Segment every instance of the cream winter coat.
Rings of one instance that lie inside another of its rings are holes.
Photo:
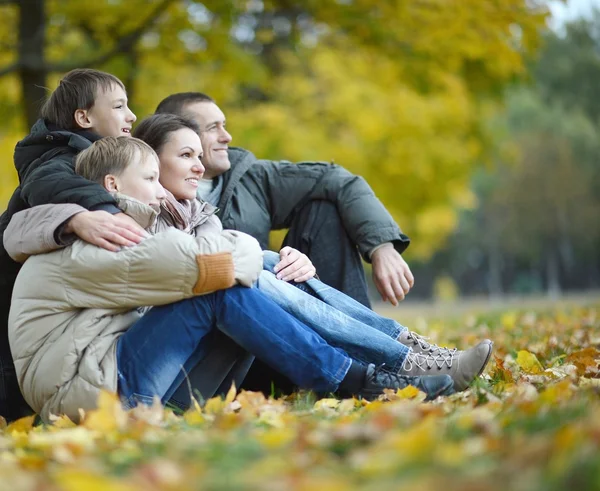
[[[257,241],[244,234],[212,228],[216,223],[208,218],[204,221],[210,233],[195,237],[170,227],[134,246],[114,253],[78,240],[68,247],[48,253],[29,257],[23,266],[15,283],[9,320],[9,338],[20,386],[26,401],[47,422],[50,414],[65,414],[77,421],[80,409],[94,408],[101,389],[117,392],[116,341],[143,313],[142,306],[161,305],[232,286],[236,283],[250,285],[262,268],[262,253]],[[33,214],[48,217],[48,209],[40,207],[27,210],[28,219],[13,221],[5,235],[5,244],[12,257],[21,255],[36,234],[34,224],[39,222]],[[122,197],[118,206],[144,226],[150,226],[156,217],[154,210],[132,199]],[[44,237],[49,245],[54,238]]]

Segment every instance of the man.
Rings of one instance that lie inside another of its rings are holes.
[[[361,257],[372,263],[374,282],[383,300],[397,305],[413,286],[414,278],[401,253],[407,248],[409,241],[363,179],[350,173],[339,166],[322,162],[296,164],[256,159],[252,153],[242,148],[228,147],[233,137],[227,132],[225,116],[213,99],[202,93],[190,92],[171,95],[158,104],[156,113],[171,113],[194,119],[200,126],[206,172],[198,192],[201,197],[219,208],[219,215],[225,228],[240,230],[254,236],[263,248],[267,248],[270,230],[290,228],[283,244],[297,249],[310,257],[320,277],[324,282],[349,295],[365,305],[370,306]],[[287,265],[284,258],[277,267],[278,272]]]

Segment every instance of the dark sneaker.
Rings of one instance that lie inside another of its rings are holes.
[[[458,392],[466,389],[473,380],[482,373],[491,356],[493,343],[489,340],[484,340],[474,347],[468,350],[455,352],[448,352],[438,351],[432,354],[409,353],[402,367],[398,372],[399,375],[406,376],[427,376],[447,374],[451,376],[454,382],[454,387]]]
[[[358,395],[368,400],[373,400],[383,393],[383,389],[402,389],[411,385],[422,391],[427,395],[426,400],[431,400],[441,395],[450,395],[454,393],[452,378],[448,375],[414,376],[406,376],[386,371],[381,367],[370,364],[367,368],[364,385]]]
[[[398,336],[397,340],[402,344],[412,349],[414,353],[417,353],[425,355],[433,354],[454,355],[459,351],[455,348],[441,347],[435,344],[428,342],[427,338],[409,330],[405,330]]]

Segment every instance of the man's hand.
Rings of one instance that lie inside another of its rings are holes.
[[[99,210],[90,212],[81,212],[71,218],[64,227],[64,233],[72,233],[76,235],[81,239],[92,244],[110,251],[117,252],[123,247],[132,246],[141,242],[148,234],[134,219],[123,213],[113,215],[105,211]]]
[[[371,255],[374,282],[384,302],[389,300],[396,307],[399,301],[403,300],[414,284],[414,277],[409,267],[402,257],[394,248],[392,243],[379,248]]]
[[[280,250],[280,262],[275,266],[274,270],[278,279],[285,281],[303,282],[315,276],[316,272],[316,269],[308,257],[296,249],[286,246]]]

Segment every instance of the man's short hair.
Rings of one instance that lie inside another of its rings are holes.
[[[78,126],[74,118],[75,111],[79,109],[88,110],[94,106],[99,90],[108,91],[117,86],[125,90],[124,84],[114,75],[97,70],[84,68],[70,71],[62,78],[58,86],[52,93],[41,109],[40,115],[47,122],[55,125],[62,129],[77,129]]]
[[[91,181],[103,184],[105,176],[111,174],[117,176],[121,175],[129,165],[146,157],[154,157],[158,162],[158,157],[152,148],[144,142],[136,138],[124,136],[115,137],[109,136],[96,141],[89,147],[78,154],[75,160],[75,172],[85,178]]]
[[[206,102],[215,103],[215,100],[206,94],[199,92],[186,92],[182,93],[173,94],[162,100],[157,107],[155,113],[164,113],[175,114],[181,116],[185,116],[185,107],[191,104],[201,102]]]
[[[173,114],[164,113],[166,114],[155,114],[148,117],[141,121],[136,127],[132,134],[135,137],[147,143],[155,152],[159,153],[164,145],[169,139],[172,133],[181,129],[188,128],[200,135],[200,126],[192,120]]]

